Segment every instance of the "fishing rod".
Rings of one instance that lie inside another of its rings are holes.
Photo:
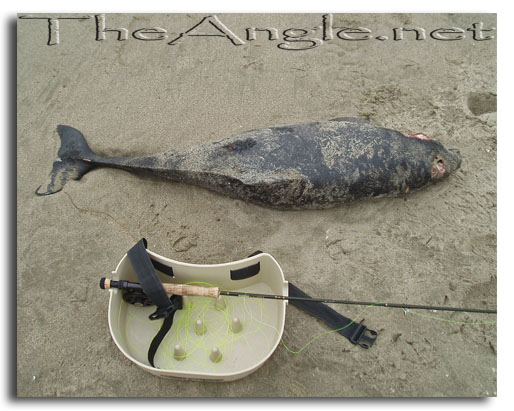
[[[206,287],[183,284],[162,283],[167,294],[186,296],[196,296],[216,298],[223,296],[244,297],[279,300],[302,301],[316,303],[351,305],[372,306],[393,308],[431,310],[460,312],[493,314],[497,314],[497,310],[486,309],[468,308],[407,304],[380,302],[370,302],[335,299],[277,295],[221,290],[217,287]],[[100,288],[105,289],[109,289],[114,288],[131,292],[136,292],[143,293],[143,288],[139,283],[122,280],[117,281],[106,278],[100,279]],[[145,305],[143,300],[139,303]]]

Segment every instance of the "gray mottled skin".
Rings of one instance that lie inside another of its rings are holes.
[[[127,158],[107,158],[98,156],[90,151],[80,131],[67,126],[58,126],[62,141],[58,159],[54,164],[46,192],[35,191],[41,196],[60,191],[68,179],[79,179],[92,168],[100,166],[114,167],[136,172],[150,173],[173,180],[204,187],[229,196],[264,206],[287,209],[321,209],[362,198],[404,194],[440,180],[458,168],[461,160],[457,150],[447,150],[439,143],[420,134],[410,135],[376,126],[365,120],[349,118],[342,118],[329,121],[268,128],[250,131],[219,141],[178,151],[167,152],[151,156]]]

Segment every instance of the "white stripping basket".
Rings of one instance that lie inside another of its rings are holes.
[[[259,368],[272,354],[279,344],[284,328],[287,301],[251,298],[245,296],[212,298],[183,296],[183,308],[176,311],[171,328],[157,350],[154,360],[155,368],[147,360],[149,345],[161,326],[162,320],[150,320],[149,316],[156,307],[131,305],[122,299],[123,291],[112,288],[110,292],[108,318],[112,338],[122,353],[130,360],[147,371],[158,376],[229,381],[244,377]],[[171,283],[216,286],[223,290],[268,294],[288,295],[288,285],[281,268],[271,254],[261,253],[239,261],[222,264],[208,265],[188,264],[166,258],[147,250],[162,283]],[[113,280],[138,281],[127,254],[121,260],[113,274]],[[165,267],[172,267],[173,277],[163,274]]]

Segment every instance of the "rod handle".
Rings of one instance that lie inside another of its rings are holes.
[[[196,296],[218,298],[220,294],[219,287],[206,287],[182,284],[162,283],[163,287],[166,293],[169,294],[184,296]],[[124,289],[134,287],[141,288],[140,284],[123,281],[113,281],[108,278],[102,278],[100,281],[100,288],[103,289],[117,288]]]
[[[199,296],[204,297],[219,298],[219,287],[206,287],[190,285],[183,284],[179,284],[163,283],[163,286],[167,294],[170,294],[184,296]]]

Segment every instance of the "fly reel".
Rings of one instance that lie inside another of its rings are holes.
[[[140,307],[145,307],[154,305],[148,296],[141,290],[133,289],[124,290],[123,295],[123,300],[128,303]]]

